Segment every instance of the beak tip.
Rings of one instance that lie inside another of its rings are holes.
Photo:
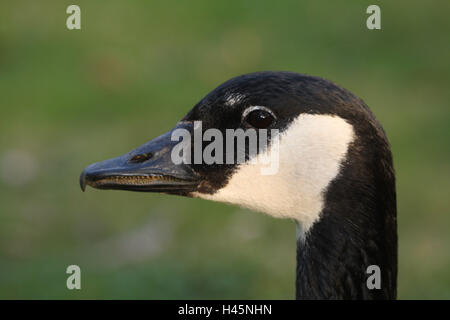
[[[85,171],[83,171],[80,176],[79,180],[80,186],[82,191],[84,192],[86,188],[86,175]]]

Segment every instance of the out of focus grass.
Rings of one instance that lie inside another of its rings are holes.
[[[397,174],[399,225],[399,298],[450,298],[450,205],[449,201],[450,171],[450,123],[449,2],[379,2],[382,10],[382,31],[368,31],[365,26],[365,9],[373,2],[289,1],[282,4],[271,1],[205,1],[167,2],[143,1],[77,1],[82,11],[82,31],[68,31],[65,26],[67,1],[3,1],[0,8],[0,298],[290,298],[294,297],[295,259],[295,228],[291,221],[277,221],[263,215],[212,202],[159,195],[89,190],[83,194],[78,187],[78,175],[87,164],[124,153],[167,130],[210,90],[232,76],[259,70],[287,70],[321,76],[335,81],[364,99],[385,127],[392,144]],[[65,268],[72,263],[82,268],[82,291],[67,291]]]

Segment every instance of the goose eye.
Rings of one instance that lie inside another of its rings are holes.
[[[273,115],[267,111],[259,109],[251,112],[246,116],[245,121],[255,128],[260,129],[266,128],[270,126],[273,123],[274,119]]]

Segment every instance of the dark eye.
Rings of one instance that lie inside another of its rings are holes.
[[[245,117],[245,121],[255,128],[260,129],[266,128],[270,126],[273,123],[274,119],[273,115],[269,112],[261,109],[257,109],[257,110],[252,111]]]

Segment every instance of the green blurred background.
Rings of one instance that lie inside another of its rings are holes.
[[[78,177],[85,165],[124,153],[171,128],[192,106],[217,85],[233,76],[260,70],[289,70],[328,78],[348,89],[366,101],[386,129],[392,145],[397,176],[399,236],[399,298],[450,298],[450,202],[449,198],[450,174],[450,124],[449,1],[290,1],[286,2],[262,1],[75,1],[81,8],[82,30],[66,30],[66,11],[69,1],[1,1],[0,9],[0,298],[262,298],[289,299],[294,297],[295,265],[295,225],[290,221],[273,219],[258,213],[208,201],[161,195],[87,189],[83,194],[78,186]],[[382,31],[370,31],[365,26],[367,6],[374,3],[381,5]],[[82,291],[66,289],[66,267],[71,264],[80,265],[82,272]]]

